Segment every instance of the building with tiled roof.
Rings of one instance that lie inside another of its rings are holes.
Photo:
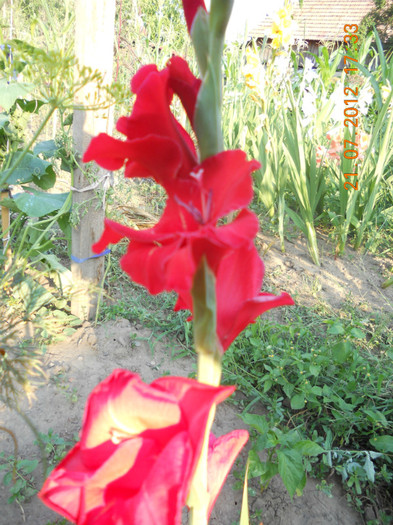
[[[349,24],[355,24],[359,25],[362,20],[375,6],[374,0],[303,0],[302,9],[299,4],[294,2],[293,17],[297,27],[294,34],[296,40],[305,41],[309,44],[316,43],[329,42],[342,43],[344,35],[344,25]],[[250,37],[258,39],[263,39],[266,35],[270,40],[273,20],[267,17],[249,32]]]

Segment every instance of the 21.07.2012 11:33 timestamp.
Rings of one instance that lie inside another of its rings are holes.
[[[348,128],[353,127],[352,140],[344,139],[344,158],[352,160],[359,158],[359,145],[357,140],[358,136],[357,129],[359,125],[358,112],[356,105],[358,105],[358,98],[344,99],[345,106],[349,106],[344,108],[344,126]],[[359,97],[359,90],[358,86],[352,87],[345,85],[351,78],[352,74],[359,70],[354,63],[358,63],[357,59],[346,54],[344,56],[344,73],[347,75],[344,81],[344,96]],[[359,48],[356,45],[359,39],[357,32],[359,28],[357,24],[348,24],[344,26],[344,43],[349,46],[356,52]],[[358,191],[358,180],[353,178],[359,175],[356,171],[355,173],[343,173],[345,179],[351,179],[344,182],[344,189],[348,190],[351,188]],[[358,164],[352,165],[356,169]]]

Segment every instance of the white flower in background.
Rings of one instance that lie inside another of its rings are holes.
[[[316,112],[316,96],[313,90],[306,89],[304,92],[302,102],[302,110],[306,118],[313,116]]]
[[[385,103],[391,93],[392,89],[391,85],[388,79],[386,79],[387,85],[383,85],[381,88],[381,94],[383,103]],[[388,111],[388,115],[393,108],[393,101],[392,99],[389,105]]]
[[[368,81],[360,91],[358,101],[358,109],[363,115],[367,115],[368,111],[368,109],[373,100],[374,92],[370,86]]]
[[[278,77],[282,80],[286,77],[291,75],[293,69],[293,65],[289,55],[285,53],[281,53],[283,54],[278,54],[275,58],[273,65],[275,72],[275,76],[274,80],[278,81]]]
[[[332,102],[332,111],[330,115],[330,119],[338,123],[342,123],[343,121],[344,110],[346,107],[344,103],[343,89],[344,87],[343,83],[339,82],[336,86],[330,98]]]
[[[318,73],[317,72],[313,67],[314,65],[312,60],[308,58],[305,58],[303,69],[303,77],[305,81],[309,84],[315,79],[319,77]]]
[[[258,122],[255,128],[255,132],[260,133],[264,127],[265,123],[265,122],[268,117],[266,113],[262,113],[258,115],[257,116],[257,120]]]

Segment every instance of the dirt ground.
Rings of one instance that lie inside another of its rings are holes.
[[[106,377],[116,368],[126,368],[139,374],[146,383],[164,374],[186,376],[195,369],[192,358],[175,358],[176,342],[155,339],[151,332],[141,325],[125,319],[118,319],[94,328],[86,322],[68,341],[49,347],[45,355],[45,368],[49,379],[36,390],[36,399],[29,405],[25,403],[26,414],[44,434],[50,429],[69,440],[79,431],[84,407],[88,395],[94,386]],[[322,241],[323,256],[321,268],[315,267],[308,256],[305,244],[300,240],[287,244],[287,254],[280,253],[278,240],[262,236],[260,240],[261,254],[269,247],[263,257],[266,267],[266,285],[269,289],[284,290],[292,294],[298,303],[310,304],[322,299],[335,309],[350,295],[354,303],[364,310],[380,310],[393,317],[393,286],[383,291],[380,286],[393,262],[356,254],[350,250],[344,258],[336,260],[330,255],[328,245]],[[330,478],[334,484],[332,498],[316,489],[317,482],[309,478],[303,497],[291,499],[277,476],[265,491],[250,499],[251,512],[261,511],[260,521],[265,525],[363,525],[363,519],[348,505],[338,479]],[[59,516],[48,509],[35,497],[21,506],[15,503],[7,504],[7,491],[3,489],[0,493],[0,525],[46,525],[50,520],[55,521]],[[233,490],[234,477],[231,473],[211,517],[212,525],[230,525],[238,523],[241,504],[241,492]],[[18,437],[19,453],[22,458],[39,457],[33,434],[20,417],[4,408],[0,408],[0,424],[13,430]],[[219,407],[213,430],[217,436],[246,426],[239,417],[235,406],[227,402]],[[12,441],[6,433],[0,433],[0,449],[9,454],[13,453]],[[37,477],[37,486],[41,486],[42,478]],[[241,458],[245,459],[247,451],[243,451]]]

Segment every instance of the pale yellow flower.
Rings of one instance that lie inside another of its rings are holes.
[[[392,90],[389,80],[387,80],[387,85],[383,85],[381,88],[381,94],[383,103],[385,103]]]
[[[272,41],[271,45],[274,49],[278,49],[282,47],[286,49],[292,44],[294,40],[293,36],[294,36],[295,23],[292,17],[292,5],[288,2],[286,2],[284,7],[280,9],[276,13],[273,18],[273,23],[271,31]]]
[[[260,100],[264,100],[264,93],[265,73],[260,61],[258,54],[250,48],[247,48],[246,53],[246,60],[247,62],[243,69],[243,73],[245,77],[245,82],[247,86],[251,89],[255,97]]]

